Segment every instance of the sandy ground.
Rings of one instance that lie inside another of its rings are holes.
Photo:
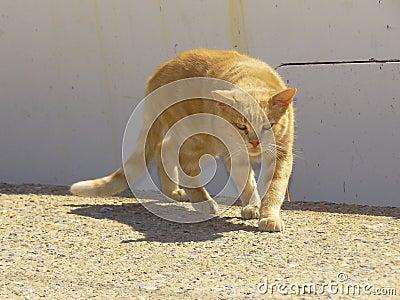
[[[222,215],[206,222],[194,224],[181,224],[168,222],[153,215],[128,193],[119,197],[105,198],[85,198],[70,196],[67,187],[0,184],[0,212],[1,240],[0,263],[0,299],[263,299],[310,299],[317,298],[340,299],[400,299],[400,208],[385,208],[317,203],[292,202],[284,204],[283,217],[287,227],[284,233],[261,233],[257,231],[257,220],[244,221],[240,219],[240,206],[234,206]]]

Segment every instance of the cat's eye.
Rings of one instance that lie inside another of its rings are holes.
[[[240,123],[236,123],[236,127],[240,129],[240,130],[244,130],[248,128],[247,127],[245,124]]]
[[[264,131],[270,130],[273,128],[271,127],[275,124],[265,124],[267,125],[263,125],[262,130],[266,130]]]

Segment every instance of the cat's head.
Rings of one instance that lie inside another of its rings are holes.
[[[296,88],[288,88],[281,91],[276,92],[260,89],[249,90],[248,93],[239,89],[227,90],[219,90],[211,92],[215,100],[217,100],[218,114],[233,125],[241,135],[246,145],[250,157],[259,157],[262,151],[266,151],[271,144],[275,143],[274,138],[279,139],[282,132],[288,126],[289,108],[292,103],[296,92]]]

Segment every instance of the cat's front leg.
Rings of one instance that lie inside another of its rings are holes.
[[[241,201],[242,205],[241,215],[243,219],[258,219],[260,216],[260,206],[261,202],[259,194],[257,190],[257,186],[254,174],[254,172],[251,168],[250,170],[246,184],[240,196]]]
[[[253,169],[250,167],[249,163],[245,161],[242,164],[241,161],[236,162],[232,168],[230,160],[226,160],[227,168],[231,171],[231,175],[235,184],[240,195],[241,202],[242,206],[241,214],[243,219],[258,219],[260,215],[260,206],[261,202],[259,194],[257,190],[257,184],[255,178]],[[242,175],[248,173],[247,178]]]
[[[292,168],[292,158],[290,157],[285,160],[279,161],[276,166],[275,171],[271,183],[267,192],[264,196],[261,201],[260,218],[258,226],[260,231],[275,232],[284,231],[284,223],[280,216],[280,211],[282,203],[283,203],[290,175]]]
[[[284,194],[286,189],[286,185],[283,180],[276,179],[278,180],[273,181],[267,194],[261,201],[261,208],[260,210],[261,214],[258,226],[260,231],[275,232],[284,231],[284,223],[280,216],[280,209],[284,199]],[[280,180],[282,182],[276,182]]]

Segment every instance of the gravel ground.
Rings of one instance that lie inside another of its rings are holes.
[[[387,208],[332,204],[323,202],[314,203],[298,202],[285,203],[283,213],[286,229],[284,233],[261,233],[257,231],[257,220],[243,221],[240,217],[240,207],[235,205],[219,217],[198,224],[177,224],[160,219],[147,211],[129,193],[109,198],[83,198],[70,195],[67,187],[36,185],[18,185],[0,184],[1,251],[0,256],[0,299],[7,299],[197,299],[311,299],[316,298],[349,299],[400,299],[400,208]],[[318,295],[310,294],[314,289]]]

